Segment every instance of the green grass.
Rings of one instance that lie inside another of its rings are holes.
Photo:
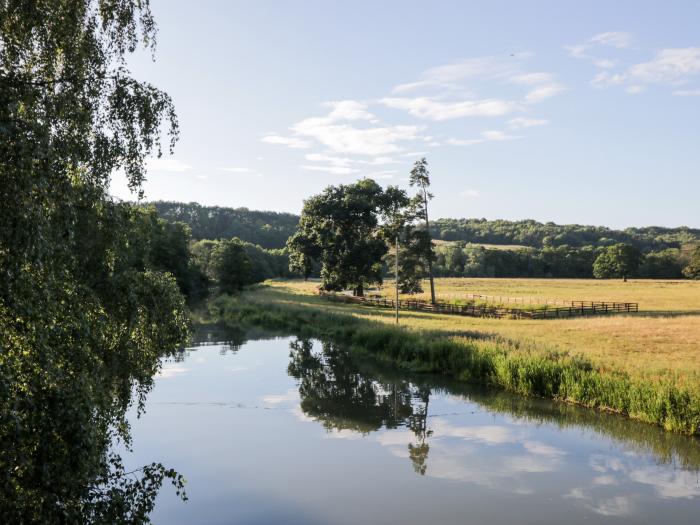
[[[369,319],[356,315],[357,308],[304,301],[303,297],[279,287],[261,287],[236,297],[222,296],[210,302],[211,317],[233,324],[250,324],[288,330],[295,334],[323,338],[344,344],[355,354],[363,355],[413,371],[442,374],[463,381],[488,384],[519,394],[547,398],[622,414],[637,420],[660,425],[667,430],[696,435],[700,432],[700,390],[695,383],[682,382],[673,372],[646,374],[602,367],[584,356],[481,333],[450,332],[389,325],[385,322]]]
[[[447,290],[479,290],[506,294],[510,292],[536,294],[560,298],[581,296],[585,299],[591,296],[615,301],[624,294],[639,299],[643,310],[640,314],[553,320],[521,320],[474,318],[425,312],[401,312],[401,323],[415,330],[436,331],[449,334],[473,334],[516,341],[520,344],[543,350],[553,350],[582,356],[604,369],[620,370],[635,376],[648,377],[655,374],[663,378],[670,373],[682,377],[691,385],[700,385],[700,282],[686,281],[661,282],[655,281],[638,281],[627,283],[619,281],[515,279],[436,279],[436,288],[440,294]],[[275,300],[352,315],[377,322],[393,323],[393,314],[389,310],[352,305],[330,304],[315,294],[319,282],[287,281],[269,281],[266,293],[280,298]],[[653,308],[674,301],[684,310],[676,310],[673,315],[659,315],[650,311],[646,305],[654,299]]]

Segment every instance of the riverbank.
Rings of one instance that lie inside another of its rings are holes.
[[[543,345],[528,339],[511,338],[465,325],[463,319],[440,319],[448,316],[413,313],[403,314],[405,325],[397,327],[391,325],[391,313],[384,310],[344,304],[330,304],[299,289],[294,281],[255,288],[236,297],[223,296],[210,301],[210,318],[233,324],[262,325],[291,331],[297,334],[323,338],[346,344],[354,353],[362,354],[415,371],[443,374],[464,381],[488,384],[522,395],[542,397],[618,413],[634,419],[659,425],[668,430],[689,434],[698,434],[700,425],[700,390],[695,372],[680,373],[672,368],[610,366],[608,362],[550,345]],[[546,325],[573,321],[547,321]],[[463,325],[459,330],[455,324],[460,321]]]

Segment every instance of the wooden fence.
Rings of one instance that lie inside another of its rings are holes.
[[[399,308],[403,310],[414,310],[435,313],[476,317],[518,319],[551,319],[586,316],[605,315],[617,313],[635,313],[639,311],[638,303],[620,302],[570,301],[566,306],[556,306],[552,307],[548,305],[524,308],[512,308],[500,305],[478,303],[460,304],[437,302],[433,305],[429,302],[416,300],[399,300]],[[395,309],[395,300],[381,297],[359,297],[342,294],[329,293],[320,291],[320,295],[329,300],[348,303],[363,304],[380,307]]]

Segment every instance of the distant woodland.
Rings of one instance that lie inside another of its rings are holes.
[[[630,247],[630,276],[645,278],[684,278],[683,269],[687,267],[700,241],[700,229],[687,228],[639,227],[617,230],[601,226],[563,225],[526,220],[518,221],[475,219],[434,219],[430,226],[430,233],[435,243],[434,275],[448,277],[540,277],[573,278],[614,277],[602,267],[605,257],[600,261],[598,276],[594,272],[594,265],[601,255],[620,245]],[[287,266],[287,241],[296,232],[300,217],[295,214],[201,205],[192,203],[158,201],[152,203],[160,218],[170,222],[185,223],[189,228],[193,241],[238,239],[257,263],[254,279],[292,276]]]

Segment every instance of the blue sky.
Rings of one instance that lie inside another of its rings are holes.
[[[151,0],[160,33],[155,64],[143,52],[131,60],[132,73],[172,94],[180,120],[181,137],[173,156],[150,161],[146,198],[189,201],[235,207],[300,212],[303,199],[330,184],[348,183],[367,175],[384,184],[406,185],[409,169],[418,156],[426,156],[432,171],[434,217],[483,217],[607,225],[615,227],[655,225],[700,227],[700,32],[700,2],[446,1],[437,2],[383,1],[199,1]],[[123,181],[116,176],[111,191],[122,199],[129,196]]]

